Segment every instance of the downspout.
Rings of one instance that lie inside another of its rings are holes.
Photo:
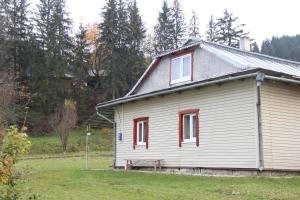
[[[108,118],[102,114],[98,111],[97,106],[96,108],[96,114],[100,117],[104,119],[110,123],[113,124],[113,161],[112,165],[115,170],[116,164],[116,122]]]
[[[257,101],[256,105],[257,109],[257,114],[258,136],[258,140],[259,162],[258,169],[259,171],[263,171],[264,167],[264,160],[263,147],[263,143],[262,126],[261,107],[261,84],[264,80],[265,78],[265,74],[261,72],[259,72],[256,77],[256,83]]]

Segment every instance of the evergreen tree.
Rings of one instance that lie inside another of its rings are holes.
[[[229,46],[238,48],[239,46],[239,41],[241,36],[246,34],[242,28],[243,26],[244,28],[245,24],[237,24],[238,17],[234,17],[232,13],[229,13],[227,9],[225,9],[222,17],[217,19],[217,23],[218,33],[216,40],[216,42]]]
[[[79,29],[75,36],[75,43],[73,51],[73,56],[72,69],[73,74],[81,80],[85,80],[87,78],[88,74],[89,67],[91,55],[89,48],[89,44],[86,37],[87,31],[86,27],[84,27],[81,22]]]
[[[128,66],[129,68],[128,78],[129,86],[131,87],[134,85],[138,78],[144,70],[145,69],[144,64],[143,43],[143,41],[145,37],[146,30],[142,21],[142,19],[139,13],[139,10],[137,6],[136,0],[134,0],[129,4],[128,8],[129,20],[128,24],[129,26],[128,38],[129,50],[129,58],[128,56],[129,62]]]
[[[155,43],[154,46],[156,54],[173,48],[174,46],[174,40],[172,32],[173,30],[174,25],[173,21],[171,17],[171,10],[169,6],[168,5],[166,0],[164,0],[163,3],[161,12],[159,12],[158,22],[154,28],[155,33],[154,35],[154,39]]]
[[[259,49],[257,44],[258,43],[255,42],[251,43],[251,51],[257,53],[259,53]]]
[[[192,12],[192,16],[190,20],[189,29],[189,37],[196,37],[201,38],[200,32],[199,29],[199,22],[198,22],[199,20],[195,12],[193,10]]]
[[[173,48],[178,48],[182,43],[184,37],[186,33],[186,26],[184,16],[179,0],[174,0],[173,2],[173,6],[171,12],[171,21],[173,22],[172,33],[171,37],[173,38],[173,42],[174,44]]]
[[[28,67],[30,57],[28,54],[28,49],[31,46],[28,46],[28,42],[31,37],[31,29],[29,23],[28,13],[28,9],[29,3],[25,0],[7,0],[2,2],[4,15],[7,20],[4,29],[6,31],[7,39],[6,37],[7,47],[7,57],[8,61],[6,64],[15,72],[16,78],[24,77]]]
[[[261,51],[261,53],[266,54],[271,56],[280,57],[280,58],[292,60],[300,62],[300,35],[290,36],[285,35],[280,37],[275,37],[275,36],[270,39],[267,39],[262,42]]]
[[[41,51],[39,60],[33,67],[33,68],[30,80],[30,85],[31,91],[35,93],[33,97],[33,109],[36,110],[41,111],[47,114],[53,112],[55,108],[63,103],[65,98],[68,98],[69,85],[66,84],[64,78],[67,71],[70,67],[72,47],[72,39],[70,35],[71,27],[72,23],[66,10],[65,0],[40,0],[35,18],[36,24],[36,31],[39,43],[39,47]]]
[[[123,50],[127,47],[129,31],[128,17],[128,13],[127,11],[125,2],[122,0],[118,0],[117,7],[117,25],[116,34],[117,38],[116,43],[117,41],[117,45],[116,47]]]
[[[104,6],[102,14],[103,20],[103,21],[99,26],[100,31],[101,29],[101,35],[100,39],[101,43],[105,45],[107,48],[111,49],[115,46],[115,42],[116,42],[118,37],[117,34],[118,17],[117,10],[117,4],[116,0],[107,0],[107,4]]]
[[[38,12],[36,15],[37,33],[38,39],[40,43],[40,47],[44,52],[44,58],[46,62],[44,67],[48,70],[47,76],[63,77],[66,70],[70,61],[71,56],[72,44],[72,38],[70,35],[71,27],[72,23],[66,10],[65,0],[40,0],[38,7]]]
[[[217,40],[218,32],[217,25],[214,19],[213,15],[211,15],[210,18],[209,22],[207,26],[208,30],[207,28],[206,35],[206,40],[212,42],[216,42]]]
[[[147,34],[147,35],[144,41],[143,46],[143,51],[145,54],[146,58],[148,61],[147,63],[149,64],[151,62],[153,55],[154,57],[155,52],[154,43],[154,39],[152,35],[153,34]]]
[[[100,25],[101,35],[99,49],[98,51],[103,59],[103,54],[108,51],[110,52],[106,59],[105,58],[106,62],[102,65],[104,65],[104,69],[107,75],[105,78],[104,83],[106,84],[106,88],[111,88],[107,95],[111,96],[113,99],[118,97],[122,95],[127,90],[128,86],[126,79],[127,77],[123,74],[128,70],[126,67],[128,63],[126,58],[128,54],[126,42],[128,38],[128,24],[127,17],[128,17],[124,2],[120,0],[117,3],[116,0],[108,0],[102,14],[103,18],[103,21]]]
[[[7,40],[5,32],[6,22],[5,12],[4,5],[4,0],[0,0],[0,69],[1,71],[4,67],[5,69],[6,52],[7,52],[6,47],[6,40]]]
[[[273,54],[272,51],[271,43],[270,40],[266,39],[268,40],[264,40],[262,43],[261,48],[261,52],[262,54],[271,55]]]

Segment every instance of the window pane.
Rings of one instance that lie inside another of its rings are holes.
[[[172,62],[172,80],[175,80],[180,78],[180,60],[178,57],[177,59],[173,59]]]
[[[190,76],[191,74],[191,64],[190,66],[191,57],[189,56],[185,57],[183,59],[183,77]]]
[[[138,123],[138,131],[139,129],[138,134],[138,141],[141,142],[142,142],[142,134],[143,130],[142,123]]]
[[[196,138],[196,116],[195,115],[191,118],[193,118],[193,138]]]
[[[146,143],[146,124],[147,123],[143,122],[144,126],[143,127],[143,142]]]
[[[184,115],[183,121],[184,119],[184,126],[183,124],[184,130],[184,139],[190,139],[190,115]]]

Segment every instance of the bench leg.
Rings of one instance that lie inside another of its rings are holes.
[[[161,170],[161,163],[159,159],[158,161],[158,165],[160,172]]]
[[[128,160],[126,160],[125,171],[127,171],[129,166],[128,164]]]

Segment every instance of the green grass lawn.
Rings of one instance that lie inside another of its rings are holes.
[[[101,200],[128,199],[145,200],[152,199],[166,200],[211,199],[300,199],[300,177],[213,177],[178,175],[132,172],[114,171],[110,170],[111,157],[94,157],[90,159],[89,169],[106,169],[97,171],[93,170],[86,171],[83,157],[78,158],[54,159],[24,160],[19,162],[18,167],[28,166],[32,168],[32,174],[28,175],[29,181],[22,186],[26,188],[31,188],[33,192],[39,195],[40,199],[51,199],[55,200],[59,199],[70,200]]]
[[[61,141],[57,135],[54,134],[50,136],[34,137],[29,138],[32,144],[31,151],[30,149],[30,154],[53,154],[62,153]],[[90,137],[90,151],[111,151],[112,141],[112,129],[104,129],[98,130],[96,129],[91,131],[92,135]],[[68,145],[67,150],[69,152],[77,152],[85,150],[86,136],[86,131],[82,129],[77,129],[70,133]]]

